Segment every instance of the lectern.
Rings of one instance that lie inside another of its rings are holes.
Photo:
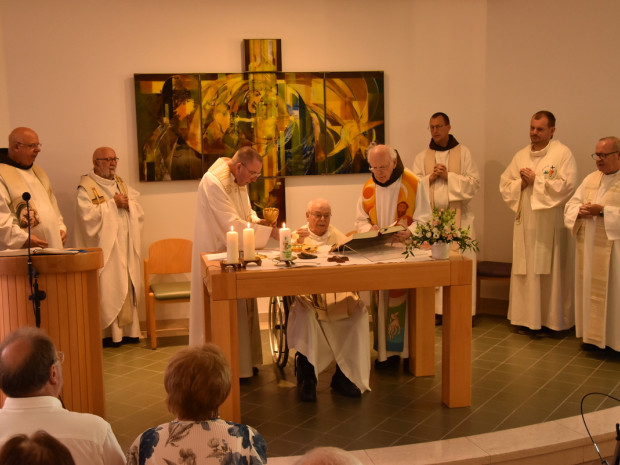
[[[45,329],[54,342],[57,349],[65,353],[65,360],[62,367],[64,380],[61,396],[67,409],[104,416],[104,398],[102,348],[99,309],[99,296],[98,269],[103,266],[103,255],[101,249],[96,248],[72,255],[32,255],[32,262],[39,275],[39,288],[46,292],[46,298],[41,303],[41,328]],[[0,338],[21,326],[36,326],[32,303],[28,298],[31,293],[28,274],[27,256],[0,257]],[[0,394],[0,403],[4,403],[4,396]]]

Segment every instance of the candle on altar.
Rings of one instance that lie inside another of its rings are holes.
[[[235,264],[239,262],[239,251],[238,234],[231,225],[231,230],[226,233],[227,247],[227,263]]]
[[[248,221],[247,226],[243,231],[243,248],[244,260],[255,260],[255,240],[254,229],[252,229]]]
[[[292,260],[292,248],[291,231],[283,222],[282,227],[279,231],[279,240],[280,260]]]

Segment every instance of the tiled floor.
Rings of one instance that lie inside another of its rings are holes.
[[[329,385],[333,368],[319,376],[316,404],[297,401],[292,361],[280,372],[267,356],[258,376],[241,385],[242,421],[255,427],[267,440],[270,456],[295,455],[317,445],[332,445],[354,450],[451,438],[517,427],[579,414],[581,397],[588,392],[600,392],[620,397],[620,354],[612,351],[583,351],[573,331],[532,336],[517,334],[504,316],[477,315],[473,333],[473,379],[471,407],[450,409],[441,405],[441,329],[436,329],[436,376],[417,378],[400,370],[392,372],[371,372],[371,391],[356,399],[343,398],[332,392]],[[143,340],[140,344],[104,349],[104,371],[108,419],[124,450],[146,428],[170,420],[172,416],[167,412],[162,382],[164,370],[170,355],[187,344],[187,337],[159,339],[161,346],[153,352]],[[618,403],[601,396],[592,396],[586,400],[584,411],[588,412],[614,406]]]

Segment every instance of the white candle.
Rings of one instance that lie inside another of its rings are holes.
[[[247,226],[243,231],[243,242],[244,260],[255,260],[255,239],[254,230],[250,227],[250,223],[248,221]]]
[[[239,251],[238,234],[231,225],[231,231],[226,233],[227,245],[227,262],[230,263],[235,264],[239,262]]]
[[[279,230],[280,260],[292,260],[292,249],[291,230],[285,226],[285,223],[283,223],[283,227]]]

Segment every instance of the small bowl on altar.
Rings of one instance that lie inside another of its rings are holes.
[[[264,219],[268,221],[271,225],[275,224],[278,218],[279,212],[279,208],[268,207],[263,209],[263,215]]]

